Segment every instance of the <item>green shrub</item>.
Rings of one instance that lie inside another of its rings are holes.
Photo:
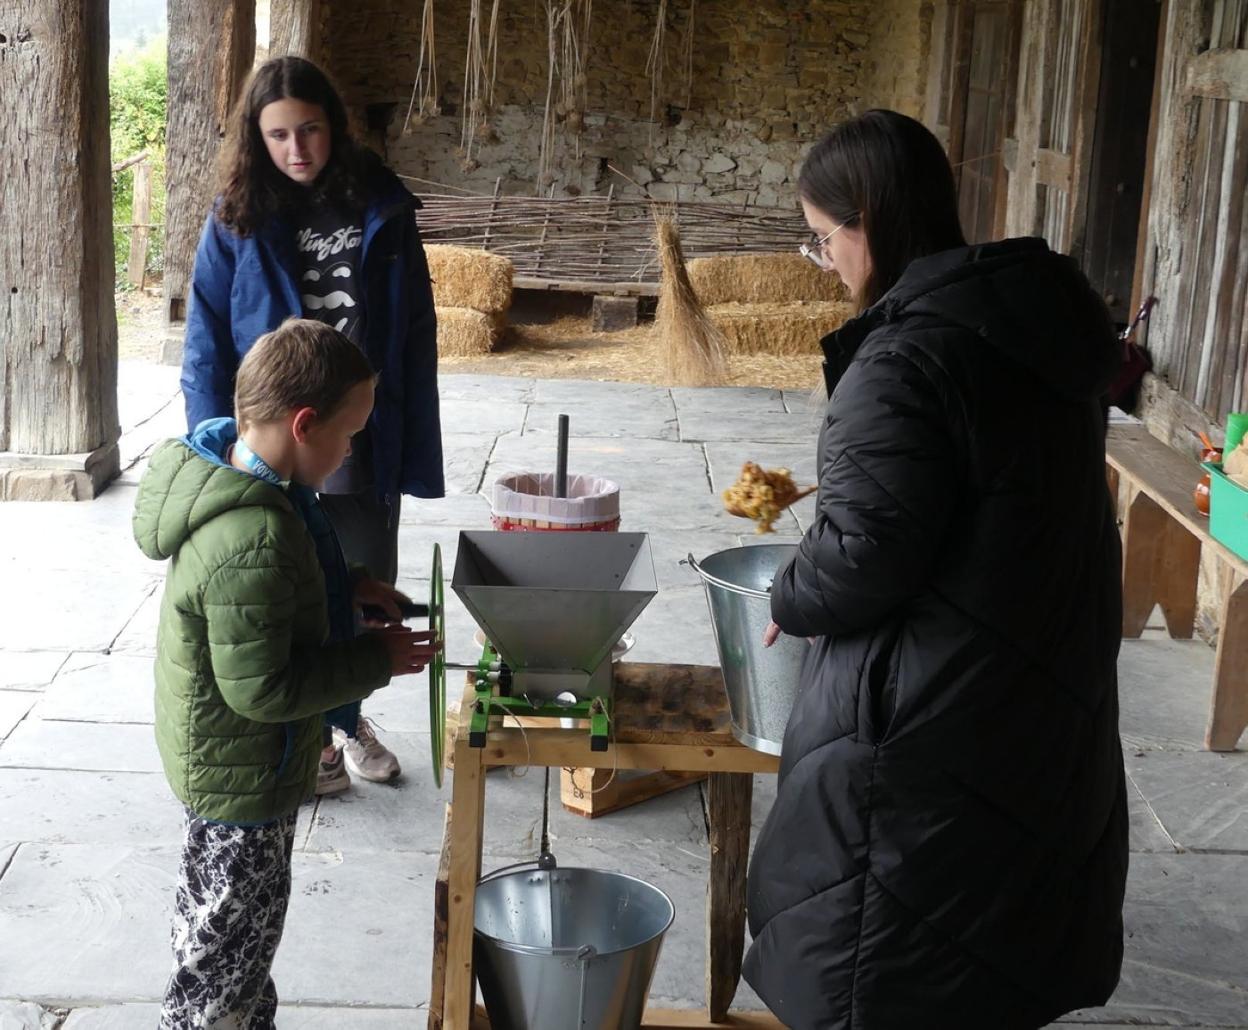
[[[113,60],[109,73],[111,152],[113,165],[146,150],[152,171],[152,205],[150,222],[160,226],[149,234],[147,272],[160,272],[163,268],[165,205],[165,138],[167,115],[167,83],[166,40],[162,35],[141,48],[122,53]],[[134,167],[113,175],[113,214],[116,279],[119,288],[127,288],[126,276],[133,214]]]

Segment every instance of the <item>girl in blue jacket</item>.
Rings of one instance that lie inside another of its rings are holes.
[[[367,427],[352,440],[352,455],[321,487],[321,500],[350,563],[365,566],[374,577],[393,584],[397,575],[397,536],[400,494],[440,498],[444,488],[436,366],[436,320],[428,268],[414,217],[419,203],[377,157],[351,139],[341,98],[320,68],[301,58],[285,55],[257,67],[233,115],[223,155],[220,193],[205,224],[195,260],[181,380],[190,431],[206,419],[233,415],[234,374],[255,340],[292,316],[318,319],[345,333],[368,357],[379,376],[375,406]],[[382,782],[400,775],[396,757],[378,741],[357,703],[328,713],[317,793],[332,793],[349,786],[348,768],[364,778]]]

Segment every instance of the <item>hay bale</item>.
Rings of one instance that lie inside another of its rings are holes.
[[[789,253],[718,255],[694,259],[688,262],[690,280],[703,305],[709,306],[727,303],[777,303],[793,301],[849,301],[849,296],[837,275],[820,270],[813,263],[795,252]]]
[[[511,304],[514,267],[509,259],[483,250],[449,245],[432,244],[425,247],[436,306],[451,308],[473,308],[483,312],[498,313],[505,312]]]
[[[483,312],[468,307],[437,307],[437,349],[440,357],[458,357],[475,356],[490,353],[500,338],[505,327],[505,321],[501,314]]]
[[[817,301],[813,302],[743,304],[731,303],[708,307],[707,312],[722,336],[729,354],[765,354],[783,356],[818,353],[821,338],[844,323],[853,313],[853,306],[846,302]]]

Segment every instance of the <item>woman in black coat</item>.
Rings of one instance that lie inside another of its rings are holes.
[[[757,841],[749,874],[750,949],[744,975],[789,1027],[867,1030],[1010,1030],[1040,1027],[1074,1008],[1104,1004],[1117,983],[1122,959],[1122,906],[1127,866],[1127,810],[1115,683],[1120,624],[1120,550],[1104,469],[1105,415],[1101,401],[1120,354],[1105,307],[1072,262],[1035,238],[967,246],[961,233],[952,171],[936,139],[916,121],[892,112],[873,111],[837,127],[810,152],[798,181],[802,205],[814,237],[804,251],[846,282],[862,313],[822,341],[829,401],[820,436],[817,511],[793,561],[774,578],[769,643],[779,631],[813,639],[783,747],[777,799]]]

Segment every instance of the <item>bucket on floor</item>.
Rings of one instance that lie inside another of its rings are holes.
[[[485,877],[477,887],[474,922],[474,961],[492,1030],[635,1030],[639,1027],[663,937],[674,919],[674,906],[665,893],[647,882],[622,874],[583,868],[527,869]]]
[[[770,544],[739,547],[716,552],[699,562],[690,554],[686,560],[703,580],[731,715],[733,737],[751,748],[779,756],[785,731],[795,701],[802,663],[810,647],[806,639],[782,634],[770,648],[763,647],[762,636],[770,618],[770,586],[775,575],[796,553],[796,544]]]
[[[556,497],[556,473],[521,472],[505,475],[495,482],[492,497],[492,523],[495,529],[503,531],[615,531],[620,523],[619,488],[616,483],[602,477],[580,474],[567,475],[567,497]]]

